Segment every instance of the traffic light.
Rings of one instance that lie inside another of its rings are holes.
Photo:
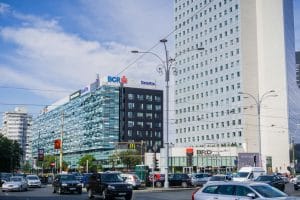
[[[61,147],[61,140],[60,139],[56,139],[55,141],[54,139],[54,149],[60,149]]]
[[[254,164],[256,167],[257,158],[255,154],[253,158],[254,160]]]
[[[158,169],[159,167],[159,161],[156,157],[155,159],[155,169]]]

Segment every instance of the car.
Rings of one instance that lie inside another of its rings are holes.
[[[230,181],[231,179],[232,178],[226,175],[220,174],[218,174],[216,175],[211,176],[208,180],[207,183],[209,182],[220,181]]]
[[[169,186],[180,186],[185,188],[191,186],[192,186],[191,179],[188,175],[189,174],[181,173],[177,173],[173,174],[169,174],[168,177]],[[163,187],[164,185],[165,180],[165,176],[160,176],[160,178],[155,180],[154,183],[156,187]]]
[[[89,178],[93,173],[83,173],[82,182],[82,187],[84,187],[85,188]]]
[[[11,173],[1,172],[0,173],[0,187],[1,187],[3,183],[9,181],[9,178],[13,175]]]
[[[209,174],[205,173],[193,173],[191,176],[191,182],[193,186],[201,186],[205,184],[209,179]]]
[[[111,199],[117,197],[123,197],[127,200],[131,200],[132,198],[132,185],[125,182],[124,181],[122,177],[121,178],[120,173],[114,172],[102,172],[100,173],[93,173],[89,178],[88,182],[86,186],[89,199],[93,199],[94,197],[101,196],[103,200]]]
[[[298,190],[300,187],[300,176],[296,176],[295,178],[296,178],[293,183],[294,187],[294,190]]]
[[[300,175],[298,175],[290,179],[290,183],[294,183],[293,184],[297,181],[298,177],[300,181]]]
[[[14,176],[10,177],[9,181],[5,182],[2,186],[2,190],[3,192],[8,191],[24,191],[28,190],[28,187],[27,182],[23,177],[17,176]]]
[[[133,189],[139,189],[141,186],[141,181],[136,174],[127,174],[123,173],[121,174],[120,174],[124,181],[127,183],[132,185]]]
[[[280,176],[274,175],[262,175],[253,180],[256,182],[262,182],[270,185],[282,191],[284,191],[285,187],[285,183],[284,180],[279,177]]]
[[[41,182],[38,176],[36,175],[27,175],[26,178],[28,186],[29,187],[41,187]]]
[[[79,194],[83,193],[82,192],[82,187],[81,183],[77,180],[75,176],[71,174],[60,174],[56,175],[52,184],[53,186],[53,193],[56,193],[61,194],[67,192],[75,192],[75,191]]]
[[[245,181],[249,181],[253,180],[259,176],[262,175],[266,175],[266,171],[261,167],[242,167],[238,172],[234,178],[233,176],[233,180],[236,181],[241,181],[241,182]]]
[[[286,194],[276,188],[264,183],[254,182],[241,182],[233,181],[227,182],[221,181],[212,182],[208,183],[198,190],[192,194],[192,200],[212,200],[217,199],[228,200],[245,199],[243,200],[250,199],[254,199],[258,200],[263,199],[270,199],[274,200],[278,199],[283,200],[287,200],[298,199],[295,197],[290,197]]]

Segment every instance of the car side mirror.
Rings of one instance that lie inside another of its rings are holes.
[[[248,193],[247,196],[248,197],[252,199],[255,199],[256,197],[255,193]]]
[[[123,177],[123,181],[126,181],[127,177]]]

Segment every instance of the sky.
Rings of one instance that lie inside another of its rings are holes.
[[[148,55],[142,56],[130,53],[131,50],[145,51],[150,50],[164,57],[163,47],[158,41],[168,35],[168,47],[172,55],[174,47],[173,34],[169,35],[173,30],[173,0],[56,0],[6,0],[0,0],[0,116],[3,112],[11,111],[16,107],[25,106],[30,114],[36,116],[44,106],[49,105],[94,81],[97,73],[102,77],[109,75],[125,75],[129,78],[141,80],[141,79],[156,80],[162,88],[164,77],[159,75],[156,71],[159,61]],[[294,0],[295,32],[296,49],[300,51],[300,0]]]

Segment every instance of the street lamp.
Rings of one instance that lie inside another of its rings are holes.
[[[275,90],[271,90],[266,92],[265,92],[260,99],[259,94],[257,98],[249,93],[243,92],[238,92],[238,94],[245,95],[252,98],[255,102],[257,108],[258,120],[258,133],[259,151],[259,164],[262,168],[262,160],[261,143],[261,115],[260,117],[261,111],[261,107],[262,101],[263,101],[265,97],[275,97],[279,95],[268,95],[275,92]]]
[[[174,73],[175,75],[177,74],[177,70],[175,67],[171,67],[172,62],[174,62],[176,57],[175,58],[171,58],[169,57],[167,47],[166,48],[167,39],[161,39],[160,42],[163,43],[165,52],[165,61],[158,55],[154,52],[148,51],[143,52],[135,50],[131,51],[131,53],[134,53],[151,54],[158,58],[160,60],[161,64],[162,67],[158,67],[157,70],[159,74],[165,74],[166,90],[166,128],[165,155],[166,159],[165,174],[165,178],[164,187],[167,188],[169,187],[168,177],[169,157],[169,144],[168,140],[169,130],[169,87],[170,75],[170,71]],[[194,50],[202,50],[205,48],[197,48]]]

